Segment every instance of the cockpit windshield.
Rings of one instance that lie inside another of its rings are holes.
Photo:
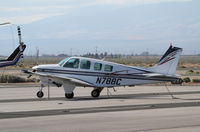
[[[67,61],[63,66],[63,67],[70,68],[78,68],[79,66],[79,62],[81,61],[77,58],[71,58],[68,60]]]
[[[68,57],[64,59],[59,62],[58,65],[62,66],[70,57]]]

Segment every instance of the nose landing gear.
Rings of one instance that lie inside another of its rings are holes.
[[[37,93],[37,97],[40,98],[41,98],[45,95],[44,94],[42,90],[44,86],[42,84],[40,88],[40,89]]]
[[[42,91],[38,91],[37,93],[37,97],[40,98],[41,98],[45,95],[44,94]]]

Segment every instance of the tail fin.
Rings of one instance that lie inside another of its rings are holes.
[[[27,45],[19,45],[15,50],[7,59],[1,60],[0,61],[0,67],[11,66],[16,64],[22,56],[23,54],[24,49],[25,50],[26,46]],[[20,49],[20,46],[22,47]],[[23,50],[19,50],[21,49],[22,49]]]
[[[7,61],[12,61],[16,59],[16,61],[18,57],[19,59],[23,54],[24,49],[25,51],[26,45],[22,44],[24,45],[19,45],[7,59]]]
[[[177,47],[173,47],[171,44],[169,48],[166,52],[155,66],[151,67],[150,69],[155,72],[164,74],[173,75],[175,74],[179,59],[182,52],[182,48]]]
[[[21,33],[19,25],[18,27],[18,31],[19,41],[19,45],[7,59],[0,60],[0,67],[2,67],[14,65],[18,62],[21,57],[23,57],[23,53],[26,47],[26,46],[21,40]]]
[[[21,33],[20,26],[17,27],[19,40],[19,45],[15,50],[7,59],[7,61],[13,61],[14,64],[16,64],[18,60],[22,57],[23,59],[23,53],[26,47],[26,45],[20,40],[22,40],[21,37]]]

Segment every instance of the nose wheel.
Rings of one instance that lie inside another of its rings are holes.
[[[38,98],[42,98],[44,95],[43,91],[42,91],[44,86],[42,84],[40,88],[41,89],[37,92],[37,96]]]
[[[45,95],[44,94],[42,91],[38,91],[37,93],[37,97],[40,98],[41,98]]]

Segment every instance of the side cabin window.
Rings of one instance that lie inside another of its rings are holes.
[[[113,68],[113,66],[109,65],[105,65],[104,70],[104,71],[111,72],[112,72]]]
[[[63,67],[70,68],[78,68],[79,66],[79,64],[80,60],[76,58],[71,58],[73,59],[68,60],[64,65]]]
[[[102,64],[100,63],[95,63],[94,66],[94,70],[96,70],[100,71],[102,68]]]
[[[82,59],[84,60],[81,60],[80,68],[83,69],[90,69],[91,62],[87,60]]]

